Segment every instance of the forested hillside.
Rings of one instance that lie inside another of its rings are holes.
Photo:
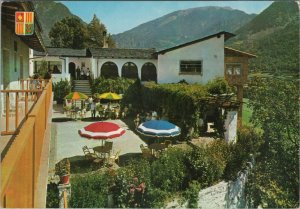
[[[236,31],[237,36],[226,43],[234,48],[248,51],[257,55],[257,59],[252,59],[251,64],[251,69],[258,71],[266,71],[276,75],[283,72],[296,73],[299,71],[299,11],[297,3],[289,1],[285,2],[275,2],[266,9],[264,11],[243,27]]]

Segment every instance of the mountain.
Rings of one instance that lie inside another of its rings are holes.
[[[49,32],[54,24],[55,23],[61,20],[66,17],[76,17],[80,19],[83,22],[78,16],[72,14],[68,8],[64,5],[62,3],[58,3],[53,1],[33,1],[34,6],[38,16],[39,22],[41,23],[43,31],[42,35],[43,37],[44,42],[46,46],[50,46],[50,40],[48,36]]]
[[[229,40],[227,44],[234,48],[247,51],[255,54],[259,57],[250,61],[250,69],[260,71],[267,71],[273,74],[280,74],[283,72],[293,72],[298,74],[299,68],[299,8],[296,2],[290,1],[279,1],[273,3],[251,21],[236,31],[237,36]]]
[[[149,22],[147,22],[125,32],[111,36],[117,42],[117,47],[124,48],[152,48],[161,49],[171,47],[175,45],[190,41],[198,38],[225,30],[231,32],[236,30],[252,20],[257,15],[253,14],[249,15],[241,11],[232,9],[229,7],[200,7],[176,11]]]

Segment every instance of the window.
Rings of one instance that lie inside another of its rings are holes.
[[[59,61],[35,61],[34,69],[34,73],[39,73],[43,74],[49,70],[53,74],[61,74],[62,72],[62,63]]]
[[[241,64],[226,64],[226,74],[229,75],[241,75],[242,73],[242,69]]]
[[[180,74],[202,74],[202,61],[200,60],[197,60],[193,61],[180,61]]]

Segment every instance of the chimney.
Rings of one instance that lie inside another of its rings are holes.
[[[107,36],[107,32],[105,31],[103,31],[103,48],[108,48],[108,44],[106,34]]]

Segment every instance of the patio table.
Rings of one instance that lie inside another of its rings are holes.
[[[100,156],[106,158],[106,155],[107,153],[109,158],[110,154],[111,149],[106,148],[108,147],[102,146],[96,146],[98,147],[94,147],[93,149],[95,153]]]

